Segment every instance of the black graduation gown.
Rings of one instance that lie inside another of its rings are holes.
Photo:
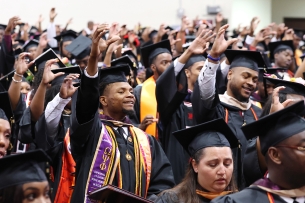
[[[142,88],[142,84],[139,85],[134,88],[134,95],[136,99],[134,106],[135,115],[131,117],[129,118],[131,118],[133,123],[136,124],[135,122],[139,122],[137,124],[141,123],[140,116],[140,101]]]
[[[220,197],[217,198],[211,201],[211,203],[269,203],[269,198],[268,200],[267,192],[255,186],[251,186],[253,187],[246,188],[243,190],[239,192],[232,194]],[[274,203],[288,203],[285,201],[280,197],[278,195],[272,194],[272,195],[274,199]]]
[[[165,192],[163,193],[153,202],[158,203],[184,203],[184,202],[179,200],[178,195],[173,192]],[[210,200],[198,195],[199,198],[201,203],[208,203],[212,200]]]
[[[76,164],[76,182],[72,197],[71,202],[83,202],[85,197],[85,189],[91,165],[101,131],[102,124],[99,118],[98,110],[99,102],[99,95],[98,86],[99,78],[89,78],[82,74],[81,85],[77,92],[74,95],[72,101],[72,122],[70,134],[70,139],[72,154]],[[148,135],[151,151],[152,160],[150,184],[148,190],[147,198],[151,198],[164,190],[172,188],[174,185],[174,181],[171,166],[161,147],[153,137]],[[133,146],[132,144],[128,143],[115,131],[118,147],[121,153],[121,161],[123,189],[134,192],[135,184],[135,178]],[[128,162],[125,157],[127,147],[133,161]],[[117,186],[117,173],[114,178],[113,185]],[[143,178],[143,187],[146,181]],[[89,100],[86,98],[92,98]]]
[[[14,52],[12,49],[9,53],[8,50],[9,49],[7,49],[5,40],[4,37],[1,44],[0,53],[0,78],[2,73],[3,76],[7,74],[14,69],[15,58],[14,56]],[[8,89],[8,87],[4,87],[7,89]]]
[[[184,177],[188,162],[190,157],[189,156],[182,146],[172,134],[174,132],[178,130],[184,129],[188,126],[192,126],[193,122],[192,113],[193,115],[191,104],[187,105],[183,102],[188,94],[187,80],[185,74],[184,69],[175,77],[173,62],[168,68],[159,78],[156,83],[156,97],[158,105],[159,119],[159,139],[166,154],[172,166],[175,180],[176,184],[180,183]]]
[[[228,111],[228,125],[235,134],[240,141],[241,145],[241,154],[237,149],[233,149],[234,158],[235,160],[234,164],[236,169],[235,174],[238,181],[238,185],[239,189],[245,187],[245,183],[242,182],[243,177],[242,176],[241,165],[240,161],[242,160],[247,149],[247,140],[242,131],[241,128],[245,120],[247,124],[255,121],[254,115],[250,109],[244,112],[244,120],[240,114],[241,110],[239,108],[220,102],[219,97],[217,93],[217,88],[216,90],[215,97],[213,101],[210,109],[206,108],[204,102],[201,100],[199,87],[198,80],[195,84],[192,101],[195,122],[198,124],[213,120],[219,118],[225,119],[225,107]],[[250,105],[255,112],[258,118],[261,113],[261,109],[253,105]]]

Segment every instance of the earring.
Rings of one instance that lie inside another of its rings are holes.
[[[9,146],[7,150],[10,151],[13,149],[13,145],[10,143],[9,142]]]

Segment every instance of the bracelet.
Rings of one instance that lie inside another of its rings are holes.
[[[216,62],[220,60],[220,57],[216,58],[213,58],[210,54],[206,57],[209,59]]]
[[[15,71],[14,74],[20,77],[22,77],[24,76],[17,73]]]
[[[15,80],[13,76],[12,79],[12,80],[17,83],[21,83],[22,81],[22,79],[18,81],[16,79]]]

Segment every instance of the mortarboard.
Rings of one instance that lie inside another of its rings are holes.
[[[21,39],[16,39],[18,40],[15,40],[16,43],[17,41],[19,45],[23,46],[25,43],[25,41]]]
[[[303,84],[296,82],[288,81],[280,79],[277,79],[269,77],[264,77],[265,80],[275,85],[275,87],[284,86],[286,88],[280,91],[281,92],[288,94],[292,94],[303,95],[305,98],[305,86]]]
[[[31,26],[30,31],[29,29],[29,33],[34,35],[38,32],[38,28],[35,26]]]
[[[274,60],[274,54],[284,50],[290,49],[293,53],[294,51],[293,41],[291,40],[286,40],[288,41],[283,41],[271,42],[268,44],[270,52],[270,55],[269,56],[271,61]]]
[[[0,165],[6,167],[0,167],[0,189],[31,182],[38,182],[47,181],[46,172],[41,168],[39,164],[49,162],[51,161],[47,154],[43,150],[39,149],[15,155],[6,156],[0,159]]]
[[[231,50],[227,49],[225,52],[225,54],[231,65],[230,66],[230,70],[231,68],[240,67],[245,67],[253,70],[258,71],[258,67],[267,67],[263,58],[260,52],[253,51],[239,50]]]
[[[4,24],[0,24],[0,28],[1,30],[5,30],[7,26],[7,25]]]
[[[23,52],[21,48],[19,48],[15,50],[14,49],[14,53],[15,59],[18,58],[19,55]]]
[[[137,56],[130,50],[125,51],[123,54],[122,52],[123,57],[124,55],[128,55],[130,57],[134,58],[137,63],[138,61]]]
[[[11,103],[9,97],[8,92],[1,92],[0,95],[0,109],[3,111],[0,111],[0,119],[2,119],[6,120],[12,125],[14,122],[14,116],[13,111],[11,107]],[[3,114],[4,112],[4,116]]]
[[[191,67],[193,64],[201,61],[205,61],[207,59],[202,55],[192,55],[186,63],[184,67],[187,68]]]
[[[171,31],[175,29],[170,26],[168,26],[164,28],[167,30],[170,30]]]
[[[149,68],[151,64],[153,59],[160,54],[165,53],[173,54],[171,52],[171,48],[169,40],[163,40],[163,41],[150,45],[146,46],[141,48],[141,56],[143,63],[143,64],[145,68]]]
[[[81,35],[74,39],[70,45],[66,46],[66,50],[70,52],[76,59],[82,59],[89,55],[90,53],[92,41],[91,39],[82,35]]]
[[[2,91],[8,91],[10,85],[12,80],[12,78],[14,75],[15,70],[14,70],[10,72],[6,75],[0,78],[0,83],[2,88],[3,86],[4,90]],[[31,71],[29,70],[25,72],[23,76],[25,79],[30,80],[30,79],[33,75]]]
[[[259,68],[259,76],[258,81],[261,82],[263,81],[265,76],[267,76],[264,74],[273,75],[271,74],[278,76],[276,77],[281,78],[281,76],[277,73],[280,71],[284,71],[287,69],[281,68]]]
[[[296,29],[294,29],[294,34],[302,40],[305,38],[303,38],[305,31],[304,30]]]
[[[76,38],[77,38],[77,33],[75,31],[71,30],[66,30],[68,31],[63,32],[59,35],[58,35],[55,37],[53,38],[55,39],[59,42],[72,41]]]
[[[121,82],[127,82],[127,80],[126,76],[129,76],[130,74],[130,69],[128,65],[120,65],[112,67],[99,69],[99,77],[100,85],[107,85],[112,83]]]
[[[304,100],[297,103],[287,107],[282,110],[276,112],[263,117],[256,121],[244,126],[241,128],[245,135],[248,140],[259,136],[260,140],[261,150],[262,154],[265,155],[270,147],[275,146],[286,139],[296,134],[305,130],[305,120],[299,116],[300,112],[304,112]]]
[[[138,68],[137,67],[136,63],[132,62],[132,60],[128,57],[130,56],[125,56],[127,55],[123,56],[119,58],[115,59],[111,61],[111,66],[124,65],[129,65],[130,69],[134,70]]]
[[[223,119],[217,119],[198,125],[185,129],[173,132],[173,134],[179,142],[188,153],[192,157],[194,157],[195,153],[200,150],[204,148],[211,147],[221,147],[225,146],[233,148],[238,147],[239,143],[238,139],[236,137],[230,128]]]
[[[77,66],[79,65],[75,66],[63,68],[52,69],[51,71],[55,74],[61,72],[65,73],[66,74],[57,77],[51,82],[51,86],[60,85],[63,83],[65,77],[70,74],[80,74],[81,77],[82,72],[79,66]],[[76,81],[73,82],[79,82],[78,78]]]
[[[38,47],[39,43],[39,41],[34,39],[31,40],[25,44],[24,44],[22,48],[24,52],[28,52],[28,48],[29,49],[33,47]]]
[[[131,203],[129,202],[136,203],[153,203],[153,202],[149,200],[139,196],[135,195],[135,194],[125,190],[119,188],[112,185],[106,185],[97,190],[90,193],[89,196],[90,199],[105,203],[112,203],[116,202],[123,203]]]
[[[152,30],[149,34],[149,38],[152,39],[156,34],[157,36],[158,32],[157,30]]]
[[[58,61],[57,63],[59,67],[66,67],[60,59],[52,49],[50,48],[35,59],[33,60],[35,61],[33,65],[29,68],[34,75],[38,72],[38,69],[43,68],[44,68],[45,64],[45,62],[51,59],[58,59]]]

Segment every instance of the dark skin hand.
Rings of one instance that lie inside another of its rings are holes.
[[[72,96],[78,88],[73,86],[73,80],[77,79],[79,76],[79,74],[69,74],[64,80],[61,87],[59,95],[61,98],[66,99],[72,97]]]
[[[139,125],[138,128],[139,128],[144,131],[145,131],[147,127],[151,124],[155,122],[158,122],[158,119],[155,118],[151,115],[146,115],[145,117]]]
[[[7,26],[5,30],[5,35],[11,35],[11,33],[14,29],[16,26],[17,25],[21,23],[21,19],[19,17],[15,16],[11,18],[10,19]]]

